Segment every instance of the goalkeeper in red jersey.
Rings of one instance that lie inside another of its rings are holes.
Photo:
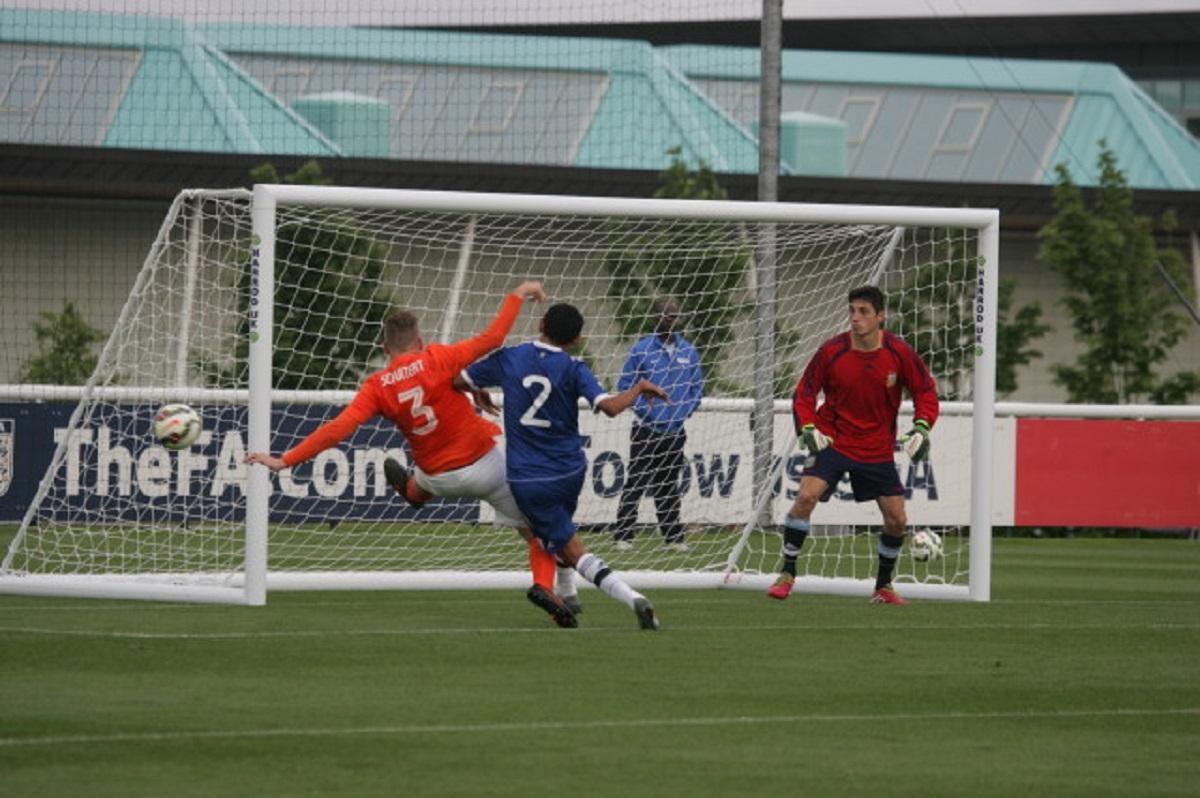
[[[413,474],[392,458],[384,462],[388,481],[410,504],[419,505],[435,496],[484,499],[495,508],[498,522],[516,527],[527,542],[534,583],[527,596],[562,626],[575,626],[579,607],[571,568],[558,568],[559,595],[555,594],[556,559],[533,536],[508,487],[504,455],[494,440],[501,432],[496,424],[479,416],[467,396],[452,387],[453,378],[468,365],[502,346],[525,301],[546,299],[540,282],[524,282],[506,297],[496,317],[481,335],[450,345],[424,345],[416,316],[407,311],[394,312],[384,323],[382,345],[390,361],[384,369],[369,376],[346,408],[280,457],[258,452],[248,454],[245,463],[261,464],[275,471],[301,464],[350,436],[361,424],[380,414],[394,423],[410,444],[414,466]]]
[[[843,476],[848,473],[856,502],[875,500],[884,520],[878,546],[879,563],[872,603],[905,604],[890,583],[903,543],[907,523],[904,490],[893,457],[902,390],[907,389],[914,403],[913,428],[899,439],[914,462],[929,457],[930,432],[940,412],[935,380],[918,354],[902,340],[884,330],[885,297],[877,287],[867,286],[849,291],[849,330],[824,342],[807,365],[794,393],[793,410],[796,432],[809,452],[796,498],[785,519],[782,571],[767,595],[786,600],[792,589],[796,574],[796,561],[810,529],[810,517],[818,502],[828,500]],[[824,401],[817,407],[818,394],[824,392]]]

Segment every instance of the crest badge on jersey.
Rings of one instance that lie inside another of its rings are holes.
[[[15,443],[14,437],[15,419],[0,419],[0,496],[6,495],[10,487],[12,479]]]
[[[897,381],[897,372],[888,372],[886,379],[886,384],[889,389],[895,386]]]

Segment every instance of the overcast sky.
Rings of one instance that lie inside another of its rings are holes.
[[[3,6],[58,10],[81,10],[147,13],[160,16],[183,16],[195,21],[252,20],[274,23],[322,25],[455,25],[647,22],[677,20],[747,19],[759,17],[762,0],[3,0]],[[786,18],[931,17],[1139,13],[1200,10],[1200,0],[853,0],[784,0],[784,14]]]

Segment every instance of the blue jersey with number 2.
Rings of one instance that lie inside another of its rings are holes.
[[[464,373],[469,381],[478,388],[499,386],[503,390],[507,470],[509,481],[555,478],[584,469],[586,465],[582,439],[578,431],[578,399],[582,397],[592,406],[606,394],[587,365],[558,348],[541,342],[532,342],[498,350],[467,368]]]

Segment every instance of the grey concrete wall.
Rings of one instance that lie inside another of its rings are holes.
[[[107,334],[117,318],[170,203],[139,201],[98,201],[20,196],[0,196],[0,340],[5,341],[0,359],[0,384],[16,382],[23,364],[37,349],[33,326],[42,312],[61,313],[65,301],[72,301],[86,322]]]

